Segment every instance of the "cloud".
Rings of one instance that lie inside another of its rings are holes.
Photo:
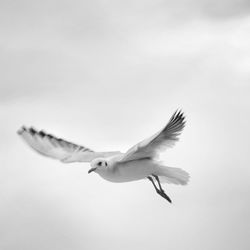
[[[249,2],[244,0],[238,1],[197,1],[193,0],[171,1],[102,1],[74,1],[70,2],[64,1],[58,2],[54,0],[41,2],[25,1],[20,4],[16,2],[1,2],[1,23],[2,35],[0,41],[2,48],[1,52],[0,65],[2,69],[1,80],[1,100],[13,99],[25,96],[27,93],[36,95],[37,93],[56,92],[72,86],[93,86],[102,82],[112,86],[126,81],[139,82],[153,81],[157,82],[169,80],[175,84],[182,81],[179,73],[188,70],[192,75],[192,70],[188,65],[198,64],[200,68],[203,63],[209,72],[216,70],[211,68],[214,64],[211,60],[220,56],[221,64],[225,67],[238,71],[247,76],[248,60],[248,45],[243,41],[249,41],[248,30],[250,21],[242,16],[249,11]]]
[[[1,2],[0,14],[2,35],[0,39],[1,47],[0,66],[2,70],[0,77],[1,122],[0,127],[1,138],[0,145],[2,156],[0,177],[2,186],[0,195],[3,202],[1,213],[1,243],[7,249],[16,249],[15,243],[26,249],[34,249],[36,243],[41,243],[41,249],[102,249],[107,246],[111,249],[166,249],[200,249],[201,244],[208,249],[237,249],[249,249],[248,236],[248,217],[249,163],[247,151],[249,147],[248,134],[249,120],[245,117],[249,112],[249,49],[250,39],[249,32],[250,20],[248,16],[249,5],[248,1],[134,1],[42,1]],[[153,134],[165,124],[174,110],[179,107],[187,114],[187,125],[177,146],[162,156],[169,165],[183,168],[191,173],[191,183],[186,187],[166,186],[175,204],[170,207],[155,195],[150,183],[139,182],[116,185],[86,174],[87,164],[66,165],[38,156],[22,143],[16,135],[16,130],[24,123],[94,149],[106,150],[119,149],[123,151],[144,138]],[[235,232],[233,224],[242,229]],[[31,237],[33,246],[28,245]],[[42,239],[48,243],[45,248]]]

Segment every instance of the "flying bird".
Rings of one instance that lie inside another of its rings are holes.
[[[125,154],[118,151],[104,152],[96,152],[84,146],[81,146],[57,137],[47,133],[42,130],[39,131],[31,127],[22,126],[18,131],[18,133],[30,147],[39,153],[45,156],[57,159],[64,163],[79,162],[90,162],[91,167],[88,172],[89,173],[94,172],[98,174],[104,179],[111,182],[126,182],[147,179],[152,183],[157,193],[158,194],[171,203],[171,200],[162,187],[161,182],[183,185],[187,184],[189,180],[189,174],[185,171],[179,168],[165,166],[162,162],[157,159],[160,152],[174,145],[185,125],[185,117],[182,111],[177,110],[172,116],[166,126],[161,130],[152,136],[140,142],[129,149]]]

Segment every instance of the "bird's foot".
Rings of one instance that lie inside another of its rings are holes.
[[[157,193],[169,202],[172,203],[171,199],[169,197],[165,192],[163,189],[162,190],[158,190]]]

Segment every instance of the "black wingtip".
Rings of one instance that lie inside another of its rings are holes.
[[[32,127],[27,127],[23,125],[17,132],[18,135],[22,135],[24,132],[31,133],[29,134],[33,135],[38,133],[36,129]]]
[[[36,129],[35,129],[32,127],[30,127],[29,130],[29,132],[33,135],[37,133]]]
[[[179,108],[175,111],[174,116],[177,117],[181,117],[185,118],[184,113],[182,110],[182,109]]]
[[[37,133],[42,137],[42,138],[46,136],[47,135],[45,131],[42,130]]]
[[[26,128],[23,124],[23,126],[17,130],[17,134],[20,135],[22,135],[25,130],[26,132]]]
[[[175,123],[176,121],[181,120],[182,123],[185,124],[185,118],[186,118],[183,111],[181,110],[183,109],[177,109],[172,116],[170,120],[171,121]]]

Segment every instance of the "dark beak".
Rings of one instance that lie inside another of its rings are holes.
[[[90,173],[96,170],[96,168],[92,168],[87,172]]]

